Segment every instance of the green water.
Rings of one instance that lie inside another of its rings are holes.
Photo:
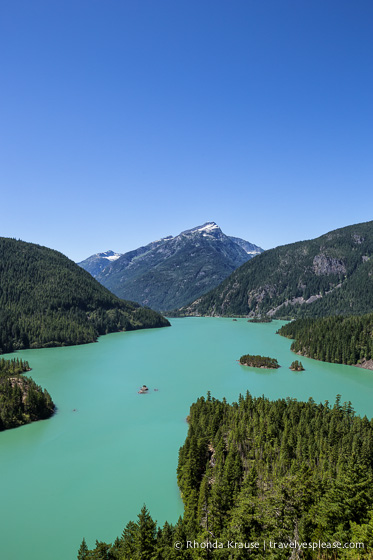
[[[290,341],[274,334],[282,323],[251,324],[244,320],[191,318],[172,320],[172,328],[113,334],[100,338],[98,343],[75,347],[24,351],[16,354],[31,363],[33,378],[50,392],[58,408],[57,414],[49,420],[0,433],[0,529],[0,559],[8,560],[74,560],[83,535],[92,548],[96,539],[110,542],[120,534],[128,521],[136,518],[144,502],[158,523],[175,522],[183,510],[176,482],[177,455],[187,433],[186,417],[191,403],[210,389],[213,396],[233,401],[248,389],[253,395],[274,398],[289,396],[304,400],[312,396],[317,402],[327,400],[334,402],[337,393],[342,394],[342,402],[350,399],[358,413],[373,417],[373,372],[352,367],[327,364],[302,358],[306,371],[299,374],[287,369],[295,357],[290,351]],[[240,366],[236,360],[246,352],[276,357],[282,367],[271,372]],[[139,396],[136,391],[143,383],[148,385],[151,393]]]

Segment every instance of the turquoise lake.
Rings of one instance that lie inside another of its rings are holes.
[[[0,559],[8,560],[75,560],[82,537],[86,538],[89,547],[94,547],[95,539],[110,542],[120,535],[129,520],[135,520],[144,502],[157,523],[176,522],[183,509],[176,481],[176,470],[179,447],[183,444],[187,431],[186,417],[192,402],[210,390],[213,396],[233,401],[248,390],[255,396],[264,395],[272,399],[290,396],[304,401],[312,396],[316,402],[328,400],[333,404],[337,393],[342,394],[342,402],[350,400],[358,414],[373,417],[373,372],[352,367],[323,363],[301,357],[306,371],[297,373],[288,369],[295,356],[290,350],[291,341],[274,334],[284,322],[277,321],[267,324],[250,324],[245,319],[190,318],[173,320],[171,328],[111,334],[100,338],[97,343],[73,347],[24,351],[14,354],[29,361],[32,368],[31,377],[50,392],[59,410],[51,419],[0,433],[1,528]],[[237,359],[247,353],[276,357],[282,368],[271,371],[240,366]],[[150,388],[149,394],[140,395],[136,392],[143,383]]]

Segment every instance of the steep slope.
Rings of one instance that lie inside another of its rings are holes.
[[[367,222],[332,231],[314,240],[300,242],[279,247],[267,251],[240,267],[218,287],[180,311],[181,315],[235,315],[252,316],[265,315],[281,318],[291,318],[299,316],[322,316],[342,314],[361,314],[373,311],[373,222]]]
[[[187,230],[175,237],[170,236],[125,254],[107,266],[97,277],[100,282],[118,296],[133,300],[157,310],[168,311],[188,303],[218,284],[240,265],[262,251],[259,247],[239,239],[227,237],[214,222],[209,222],[201,226]],[[83,261],[80,265],[84,268],[87,261]]]
[[[249,242],[242,239],[236,237],[228,236],[230,240],[231,240],[236,244],[243,248],[244,250],[248,255],[255,256],[263,252],[263,249]]]
[[[7,352],[22,348],[80,344],[95,341],[98,335],[121,330],[128,330],[169,325],[168,321],[154,311],[142,308],[136,303],[121,300],[109,292],[80,267],[59,252],[41,246],[12,239],[0,238],[0,352]]]
[[[98,253],[89,257],[80,263],[78,264],[95,278],[99,274],[112,262],[118,259],[121,255],[120,253],[116,253],[110,250],[103,253]]]

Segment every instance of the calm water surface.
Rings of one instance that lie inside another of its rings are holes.
[[[52,419],[0,433],[0,528],[0,559],[8,560],[74,560],[83,535],[92,548],[96,539],[111,542],[120,534],[128,521],[136,518],[144,502],[158,523],[176,522],[183,510],[176,482],[177,455],[187,433],[186,417],[191,403],[210,389],[213,396],[233,401],[248,389],[255,396],[265,395],[271,399],[290,396],[305,401],[311,396],[318,402],[327,400],[334,402],[337,393],[342,394],[342,401],[351,400],[356,412],[373,417],[373,372],[352,367],[328,364],[302,358],[306,372],[292,373],[288,368],[295,356],[290,351],[290,341],[274,334],[282,323],[278,321],[268,324],[250,324],[245,319],[190,318],[172,320],[172,328],[112,334],[100,338],[98,343],[75,347],[24,351],[16,355],[30,361],[32,378],[50,392],[59,410]],[[236,360],[245,352],[276,357],[282,367],[270,372],[238,365]],[[138,395],[137,390],[143,384],[149,385],[150,394]]]

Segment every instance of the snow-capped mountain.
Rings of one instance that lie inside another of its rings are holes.
[[[182,232],[178,235],[166,237],[124,254],[108,262],[109,253],[95,255],[78,264],[93,274],[106,287],[120,297],[133,300],[157,310],[167,311],[178,308],[190,302],[215,287],[235,269],[254,256],[262,252],[261,248],[242,239],[226,236],[215,222],[208,222],[202,225]]]
[[[121,255],[120,253],[116,253],[110,250],[101,253],[97,253],[77,264],[89,272],[95,278],[103,269],[107,267],[109,263],[116,261]]]

